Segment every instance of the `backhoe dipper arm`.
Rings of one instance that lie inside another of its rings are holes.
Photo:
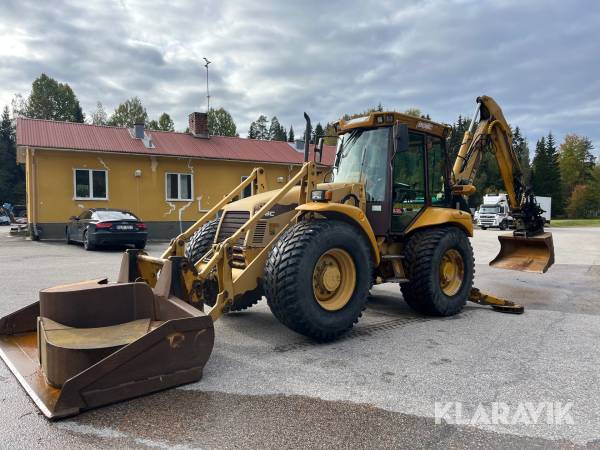
[[[465,132],[453,169],[453,192],[460,195],[471,195],[475,190],[473,182],[485,151],[491,147],[497,161],[501,177],[507,193],[508,201],[511,212],[517,223],[517,230],[515,234],[533,235],[543,232],[543,219],[541,215],[541,210],[535,201],[535,197],[524,185],[522,173],[518,159],[512,147],[512,133],[499,105],[490,97],[482,96],[477,98],[477,106],[469,130]]]

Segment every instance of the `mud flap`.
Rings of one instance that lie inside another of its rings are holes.
[[[145,283],[107,283],[104,279],[56,287],[41,292],[39,301],[0,320],[0,355],[20,383],[47,418],[54,419],[75,415],[82,411],[199,380],[214,345],[214,331],[212,319],[201,311],[177,298],[155,292]]]
[[[544,273],[554,264],[555,260],[553,240],[551,233],[544,233],[533,237],[515,236],[513,234],[499,235],[498,237],[501,247],[499,254],[489,263],[490,266],[498,268],[528,272],[540,273]]]

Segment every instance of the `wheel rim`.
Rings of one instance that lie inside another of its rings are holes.
[[[88,239],[87,232],[85,232],[83,236],[83,243],[85,248],[89,247],[88,246]]]
[[[315,299],[320,306],[326,310],[331,311],[336,311],[341,309],[348,303],[354,292],[356,285],[356,270],[354,262],[351,256],[344,250],[338,248],[334,248],[327,251],[321,255],[314,268],[312,280]]]
[[[444,254],[440,263],[439,274],[440,286],[444,294],[448,296],[453,296],[457,294],[461,288],[463,284],[465,274],[463,257],[456,249],[449,249]]]

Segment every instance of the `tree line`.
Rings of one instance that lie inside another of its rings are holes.
[[[533,157],[531,161],[529,146],[518,125],[512,129],[513,139],[513,149],[518,157],[526,184],[532,187],[536,195],[552,197],[553,216],[587,217],[598,214],[600,210],[600,167],[592,153],[593,144],[589,138],[568,133],[558,147],[552,132],[537,140]],[[67,83],[61,83],[42,73],[32,84],[31,92],[27,98],[17,95],[12,102],[13,117],[21,116],[39,119],[77,122],[111,126],[130,127],[137,123],[144,123],[149,130],[174,131],[174,122],[166,111],[155,119],[150,119],[141,99],[137,96],[127,99],[117,106],[109,117],[101,102],[97,102],[96,109],[86,116],[74,91]],[[16,165],[16,148],[15,127],[9,108],[5,106],[0,117],[0,202],[23,203],[25,195],[25,176],[22,166]],[[469,204],[473,207],[480,205],[483,194],[500,192],[504,190],[495,158],[491,152],[485,152],[475,183],[478,192],[469,198]],[[292,126],[287,130],[274,115],[269,121],[266,115],[260,115],[249,127],[248,138],[253,139],[295,142],[295,135]],[[210,135],[225,136],[239,136],[235,122],[231,114],[223,108],[211,108],[208,113],[208,127]],[[460,116],[451,126],[451,134],[448,140],[451,161],[456,157],[464,133],[470,127],[470,120]],[[321,136],[327,145],[337,145],[332,121],[323,127],[319,122],[311,132],[311,142],[317,142]],[[343,118],[348,119],[384,109],[381,103],[358,114],[346,114]],[[405,111],[406,114],[429,119],[429,115],[414,107]]]
[[[530,152],[527,139],[523,137],[519,126],[512,128],[512,147],[519,161],[525,184],[530,187],[536,195],[552,197],[552,217],[560,216],[577,217],[591,217],[600,213],[600,165],[596,164],[596,159],[592,153],[594,146],[589,138],[568,133],[558,148],[554,135],[550,132],[536,141],[533,160],[530,160]],[[504,190],[498,167],[492,152],[486,152],[483,157],[475,184],[478,192],[469,198],[469,204],[473,207],[480,205],[484,194],[498,193]],[[452,161],[458,152],[464,133],[470,127],[470,120],[460,116],[452,125],[452,132],[448,141]]]

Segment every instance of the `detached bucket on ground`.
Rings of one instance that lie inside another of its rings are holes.
[[[544,233],[539,235],[531,237],[515,236],[513,234],[499,235],[498,237],[501,247],[499,254],[489,263],[490,266],[498,268],[528,272],[539,273],[544,273],[553,265],[555,260],[552,233]]]
[[[214,331],[212,318],[170,293],[171,262],[167,261],[161,272],[161,281],[154,290],[148,284],[140,282],[108,283],[104,280],[96,280],[50,288],[40,292],[40,301],[0,319],[0,355],[23,387],[47,418],[55,419],[75,415],[82,411],[199,380],[213,347]]]

